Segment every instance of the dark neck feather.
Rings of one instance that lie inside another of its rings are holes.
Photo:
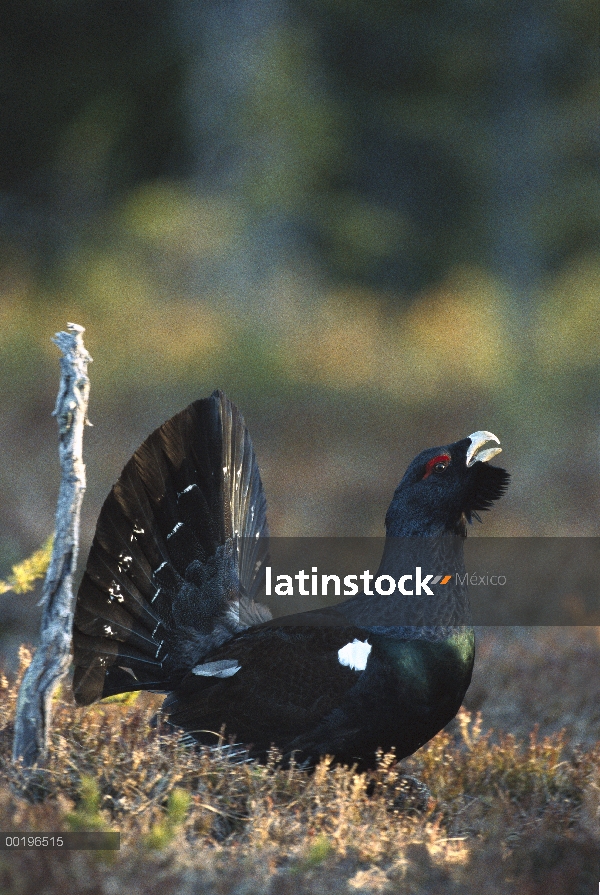
[[[394,591],[387,597],[376,592],[372,595],[360,594],[341,604],[339,608],[352,623],[365,627],[417,627],[421,628],[456,627],[470,625],[471,616],[465,577],[463,549],[464,537],[447,535],[435,538],[387,538],[376,578],[385,574],[397,582],[405,575],[413,576],[404,583],[405,590],[413,590],[413,596],[400,593],[397,584]],[[432,583],[437,576],[452,576],[446,584]],[[425,587],[421,587],[421,594],[417,593],[418,579],[423,580],[432,575]],[[428,587],[432,594],[427,593]]]

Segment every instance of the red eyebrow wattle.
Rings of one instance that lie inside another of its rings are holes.
[[[440,462],[450,462],[450,456],[446,454],[442,454],[435,457],[428,461],[425,468],[425,473],[423,479],[427,478],[433,471],[436,464]]]

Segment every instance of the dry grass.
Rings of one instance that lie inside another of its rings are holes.
[[[133,701],[100,704],[84,710],[75,709],[68,695],[56,699],[49,757],[45,767],[27,775],[10,763],[12,728],[18,681],[0,677],[0,827],[3,831],[120,830],[122,844],[119,853],[0,851],[0,892],[15,895],[73,893],[234,893],[238,895],[344,893],[509,893],[575,895],[596,891],[600,861],[600,745],[577,746],[570,731],[522,737],[487,729],[486,718],[493,710],[493,698],[480,692],[481,715],[463,710],[456,722],[400,767],[390,755],[381,757],[376,773],[361,776],[323,761],[312,776],[295,768],[280,770],[275,753],[267,766],[234,763],[220,754],[187,749],[176,737],[148,725],[161,699],[146,694]],[[499,682],[516,655],[525,663],[518,643],[498,650],[482,645],[489,664],[487,682]],[[599,654],[597,640],[575,635],[565,641],[566,665],[592,661],[582,644]],[[543,677],[531,675],[532,688],[543,704]],[[540,634],[538,648],[530,650],[532,670],[539,661],[545,634]],[[21,675],[30,655],[22,648]]]

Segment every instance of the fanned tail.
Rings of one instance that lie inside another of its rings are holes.
[[[73,634],[75,672],[73,686],[76,702],[85,705],[105,696],[136,689],[171,690],[204,655],[246,627],[269,618],[268,610],[254,601],[263,583],[268,553],[268,533],[265,498],[252,444],[240,411],[218,390],[209,398],[196,401],[155,430],[130,459],[103,506],[76,603]]]

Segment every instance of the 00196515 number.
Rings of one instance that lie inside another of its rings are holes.
[[[29,836],[6,836],[4,841],[7,848],[47,848],[62,847],[64,843],[63,836]]]
[[[95,850],[120,850],[120,832],[83,831],[71,832],[37,832],[31,833],[0,831],[0,852],[4,850],[25,849]]]

